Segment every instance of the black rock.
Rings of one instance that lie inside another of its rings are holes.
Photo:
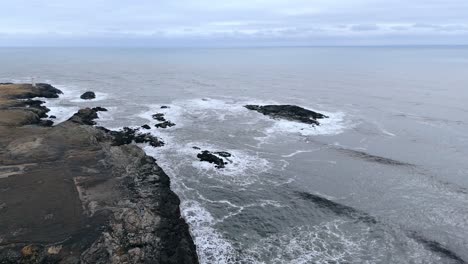
[[[175,126],[175,124],[169,121],[164,121],[164,122],[156,124],[155,127],[160,128],[165,128]]]
[[[215,164],[215,167],[219,169],[220,168],[224,168],[227,163],[228,165],[228,163],[224,161],[224,159],[217,156],[210,152],[210,151],[205,150],[198,154],[197,153],[197,158],[201,159],[200,160],[200,161],[204,161]]]
[[[139,132],[138,128],[135,129],[127,127],[125,127],[121,130],[117,131],[108,131],[113,137],[113,145],[119,146],[129,144],[133,142],[140,143],[147,143],[154,147],[159,147],[164,145],[164,142],[149,133],[145,133]]]
[[[196,150],[199,150],[202,149],[196,146],[191,147]]]
[[[49,84],[43,83],[37,83],[36,86],[36,88],[40,94],[39,97],[52,98],[58,98],[59,96],[59,94],[63,94],[63,92]]]
[[[53,126],[54,122],[50,120],[40,120],[39,125],[49,127]]]
[[[152,117],[154,119],[161,122],[165,122],[167,120],[164,118],[164,114],[162,113],[155,113],[157,114],[153,114]]]
[[[88,108],[84,108],[86,109],[81,109],[70,118],[69,121],[81,124],[90,125],[95,125],[94,119],[96,119],[98,118],[97,111],[93,110],[95,109]]]
[[[170,107],[168,106],[164,106],[164,105],[159,108],[164,109],[166,109]]]
[[[285,119],[287,120],[296,121],[308,124],[319,125],[318,119],[328,118],[328,116],[297,106],[293,105],[267,105],[263,106],[255,105],[246,105],[245,107],[250,110],[253,110],[273,118]]]
[[[104,111],[108,111],[106,108],[100,107],[99,106],[97,107],[91,108],[97,112],[102,111],[106,112]]]
[[[87,100],[94,99],[96,98],[95,93],[91,91],[88,91],[84,93],[79,97],[82,99]]]
[[[49,116],[50,119],[56,119],[56,116],[54,115]]]
[[[145,129],[150,129],[152,128],[148,125],[147,124],[140,126]]]

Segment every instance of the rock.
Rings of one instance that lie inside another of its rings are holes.
[[[202,149],[196,146],[191,147],[196,150],[199,150]]]
[[[17,98],[26,99],[39,96],[38,88],[49,86],[14,85],[0,90],[0,159],[2,166],[0,176],[13,175],[0,180],[0,263],[61,263],[65,264],[90,263],[141,263],[198,264],[196,249],[189,232],[189,227],[180,213],[180,200],[170,188],[170,179],[156,163],[155,159],[146,155],[142,149],[132,144],[115,146],[114,132],[102,127],[89,126],[97,116],[96,109],[81,109],[71,118],[60,125],[51,127],[39,127],[38,109],[32,110],[35,106],[28,107]],[[129,135],[135,137],[129,142],[153,140],[150,134],[141,133],[136,129],[129,129]],[[14,120],[25,116],[29,118],[14,122],[5,122],[6,118]]]
[[[93,120],[98,118],[97,111],[93,110],[95,109],[88,108],[84,108],[86,109],[81,109],[70,118],[69,121],[76,123],[87,125],[94,125],[97,123]]]
[[[49,116],[50,119],[56,119],[56,116],[54,115]]]
[[[79,97],[82,99],[87,100],[94,99],[96,98],[95,93],[91,91],[88,91],[84,93]]]
[[[245,107],[250,110],[253,110],[273,118],[284,119],[314,125],[319,125],[318,119],[328,118],[328,116],[297,106],[293,105],[267,105],[263,106],[255,105],[246,105]]]
[[[40,120],[39,125],[47,127],[49,127],[53,126],[54,122],[51,120]]]
[[[47,253],[51,255],[55,255],[59,254],[62,248],[62,246],[60,245],[56,246],[52,246],[47,249]]]
[[[219,169],[222,168],[224,168],[227,163],[228,165],[228,163],[224,161],[224,159],[217,156],[210,152],[210,151],[205,150],[200,153],[196,156],[201,160],[199,161],[204,161],[215,164],[215,167]]]
[[[92,108],[93,110],[97,112],[102,111],[103,112],[108,111],[106,108],[100,107],[99,106],[97,107]]]
[[[58,98],[59,96],[59,94],[63,94],[63,92],[49,84],[43,83],[37,83],[35,88],[39,94],[40,95],[36,97],[53,98]]]
[[[21,254],[26,257],[29,257],[34,255],[37,254],[38,248],[36,246],[32,245],[28,245],[24,247],[21,250]]]
[[[154,119],[158,121],[163,122],[167,120],[164,118],[164,114],[162,113],[155,113],[157,114],[153,114],[152,117]]]
[[[164,105],[159,108],[164,109],[170,108],[168,107],[170,106],[166,106]]]
[[[148,130],[149,129],[151,129],[151,127],[147,124],[143,125],[141,127]]]
[[[169,121],[164,121],[164,122],[156,124],[155,127],[158,128],[164,128],[171,127],[175,126],[175,124]]]
[[[147,143],[154,147],[159,147],[164,145],[164,142],[149,133],[145,133],[139,132],[139,128],[133,129],[125,126],[122,130],[116,131],[108,131],[113,137],[113,145],[118,146],[130,144],[133,142],[140,143]]]

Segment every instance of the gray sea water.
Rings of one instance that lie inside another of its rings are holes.
[[[0,82],[12,81],[23,82],[34,76],[37,81],[48,82],[64,91],[62,98],[49,100],[47,104],[59,121],[67,119],[77,109],[87,106],[104,106],[110,111],[100,113],[99,124],[114,129],[126,126],[152,125],[151,132],[167,143],[161,148],[144,147],[148,154],[153,155],[171,178],[173,190],[180,196],[183,216],[189,223],[201,263],[466,263],[468,257],[468,47],[318,47],[312,48],[176,49],[34,48],[0,48]],[[288,121],[273,120],[242,107],[251,104],[294,104],[330,115],[319,128]],[[211,164],[199,162],[194,146],[213,151],[228,151],[234,155],[225,169],[215,169]],[[151,114],[163,112],[176,126],[166,129],[156,129]],[[97,100],[81,101],[78,96],[88,89],[97,92]],[[163,104],[171,108],[160,109]]]

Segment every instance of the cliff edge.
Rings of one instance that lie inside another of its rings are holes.
[[[133,144],[116,145],[112,134],[107,130],[92,126],[92,119],[97,118],[96,109],[82,109],[67,121],[54,126],[41,118],[46,117],[48,109],[36,97],[57,98],[61,91],[47,84],[38,84],[34,87],[26,84],[0,84],[0,263],[198,263],[196,249],[189,232],[188,226],[180,215],[178,198],[170,189],[170,180],[153,158],[146,155],[141,148]]]

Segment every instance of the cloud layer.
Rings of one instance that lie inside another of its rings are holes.
[[[0,45],[88,45],[140,45],[144,46],[163,45],[297,45],[416,44],[468,44],[468,0],[347,0],[247,0],[227,1],[205,0],[180,0],[176,1],[162,0],[86,0],[74,1],[52,0],[15,0],[2,3],[2,16],[0,16]]]

